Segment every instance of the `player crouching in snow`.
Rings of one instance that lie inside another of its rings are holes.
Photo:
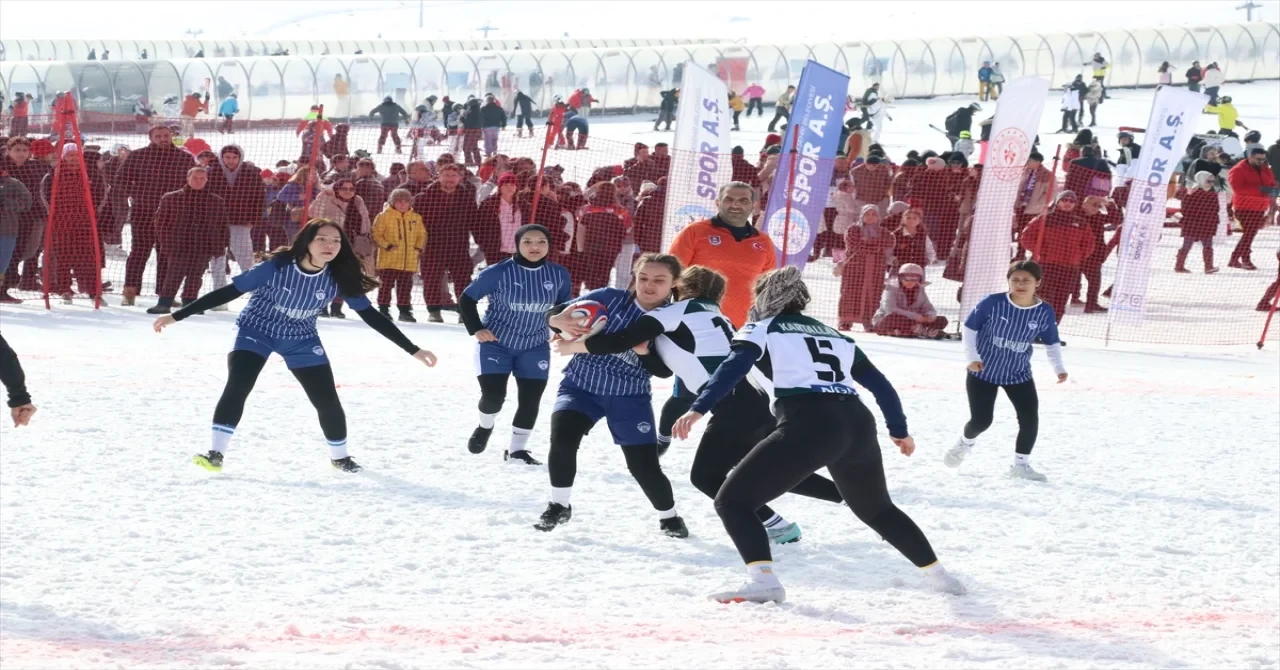
[[[896,281],[887,282],[880,307],[872,319],[873,329],[877,334],[898,337],[917,337],[929,339],[948,339],[947,333],[943,332],[948,323],[946,318],[937,314],[924,289],[928,282],[924,281],[924,272],[920,265],[908,263],[901,266]]]

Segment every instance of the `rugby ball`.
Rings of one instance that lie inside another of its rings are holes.
[[[577,338],[564,338],[572,340],[584,340],[603,330],[607,322],[607,309],[604,304],[591,300],[583,300],[571,304],[566,308],[570,319],[584,327],[589,328],[588,332]]]

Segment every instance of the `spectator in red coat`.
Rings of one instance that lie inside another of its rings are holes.
[[[614,266],[629,228],[629,218],[625,218],[625,211],[617,205],[617,191],[612,182],[605,181],[596,185],[588,192],[589,204],[582,210],[576,235],[578,248],[583,254],[581,261],[581,275],[587,290],[609,286],[610,271]]]
[[[863,205],[858,224],[849,227],[845,234],[845,244],[846,258],[834,266],[834,274],[842,279],[838,309],[838,326],[840,330],[850,330],[854,323],[860,323],[868,333],[872,330],[872,318],[880,306],[888,265],[888,252],[893,248],[894,239],[891,233],[880,226],[880,211],[876,205]]]
[[[646,181],[655,182],[664,174],[658,162],[652,157],[648,146],[642,143],[636,143],[634,147],[634,157],[623,162],[623,174],[637,187]]]
[[[477,215],[473,190],[463,188],[461,167],[451,162],[439,167],[439,178],[414,198],[413,207],[422,217],[427,233],[427,242],[422,258],[423,296],[428,309],[428,322],[442,323],[441,309],[456,310],[457,303],[449,295],[447,281],[452,283],[455,295],[460,296],[471,281],[473,265],[470,255],[470,235]]]
[[[44,176],[41,192],[42,202],[51,213],[49,236],[52,245],[46,252],[46,261],[53,277],[49,293],[62,296],[65,303],[70,304],[72,300],[71,283],[73,274],[80,292],[96,298],[101,294],[97,269],[102,250],[100,245],[95,249],[92,228],[95,214],[106,203],[106,186],[99,172],[93,167],[87,166],[89,192],[87,197],[80,172],[83,157],[77,145],[68,143],[63,146],[62,158],[54,172]],[[53,193],[54,177],[58,177],[58,193]]]
[[[1078,199],[1075,193],[1065,189],[1058,196],[1050,210],[1029,223],[1022,236],[1023,245],[1033,251],[1033,257],[1042,267],[1043,279],[1040,289],[1040,297],[1054,309],[1056,320],[1059,324],[1064,316],[1068,300],[1075,286],[1083,261],[1092,255],[1095,244],[1091,233],[1085,224],[1077,207]]]
[[[1228,173],[1228,182],[1233,192],[1232,203],[1236,218],[1240,221],[1243,232],[1240,239],[1232,253],[1229,267],[1251,270],[1257,269],[1251,260],[1252,243],[1264,224],[1265,215],[1272,205],[1277,194],[1277,182],[1266,162],[1266,150],[1259,147],[1251,150],[1246,160],[1237,163]]]
[[[1177,254],[1175,271],[1179,273],[1190,273],[1185,264],[1188,256],[1194,244],[1201,243],[1205,274],[1212,274],[1219,271],[1213,264],[1214,249],[1213,238],[1220,226],[1220,212],[1218,194],[1214,189],[1215,176],[1208,172],[1201,172],[1194,175],[1195,187],[1187,191],[1181,200],[1181,235],[1183,239],[1182,245]]]
[[[758,168],[745,159],[745,150],[740,146],[736,146],[732,148],[731,159],[731,164],[732,174],[731,181],[750,184],[758,193],[761,189],[761,182]]]
[[[661,185],[652,182],[641,188],[633,224],[633,235],[639,253],[657,253],[661,252],[662,235],[666,198],[666,187],[664,179]]]
[[[161,199],[154,219],[160,250],[168,259],[166,271],[157,284],[158,303],[146,311],[151,314],[168,314],[181,284],[183,303],[189,303],[198,297],[206,267],[211,259],[224,253],[228,245],[227,212],[224,201],[206,188],[209,180],[208,171],[202,168],[192,168],[188,170],[187,184],[181,189],[164,195]]]
[[[0,292],[0,303],[16,303],[22,301],[9,295],[9,290],[40,291],[38,280],[40,273],[38,259],[43,244],[47,215],[46,204],[38,197],[45,177],[51,171],[48,164],[40,160],[33,160],[38,144],[48,145],[47,140],[31,140],[26,137],[11,137],[6,144],[8,151],[2,159],[10,177],[19,181],[32,196],[31,206],[25,211],[18,213],[18,227],[16,244],[10,260],[4,271],[3,288]]]
[[[1081,263],[1081,274],[1088,283],[1084,313],[1104,313],[1109,311],[1098,303],[1101,281],[1102,267],[1110,251],[1105,240],[1105,233],[1108,227],[1117,227],[1123,222],[1123,211],[1117,203],[1101,196],[1090,196],[1085,198],[1081,205],[1083,222],[1093,241],[1093,250]],[[1078,284],[1073,292],[1075,299],[1079,300],[1079,288]]]
[[[923,229],[923,210],[918,207],[910,207],[901,216],[901,225],[893,231],[894,241],[893,253],[894,257],[893,265],[915,264],[921,267],[928,267],[936,258],[936,252],[931,241]]]

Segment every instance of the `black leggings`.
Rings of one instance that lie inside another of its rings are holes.
[[[511,425],[516,428],[530,430],[534,427],[539,411],[539,404],[548,381],[544,379],[528,379],[516,377],[517,393],[517,409]],[[506,398],[508,373],[478,375],[477,379],[481,388],[481,396],[478,408],[482,414],[497,414],[501,409]]]
[[[887,489],[880,450],[877,442],[874,416],[856,397],[805,394],[777,400],[778,426],[754,448],[731,473],[716,497],[715,508],[745,563],[772,560],[768,536],[755,513],[763,504],[791,490],[820,467],[826,466],[854,514],[920,568],[937,561],[928,540],[913,520],[893,504]]]
[[[290,370],[306,393],[308,398],[317,412],[322,430],[327,440],[334,442],[345,440],[347,436],[345,414],[338,397],[331,365],[327,364]],[[266,363],[266,358],[250,351],[234,351],[228,354],[228,376],[226,384],[214,412],[213,423],[235,427],[241,421],[245,403]]]
[[[967,374],[966,385],[971,419],[965,424],[963,433],[965,438],[974,439],[989,428],[992,422],[994,406],[998,390],[1002,387],[1014,407],[1019,425],[1019,429],[1016,441],[1016,453],[1025,455],[1030,454],[1035,444],[1038,432],[1038,394],[1033,380],[1017,384],[999,385],[981,380],[972,374]]]
[[[715,407],[698,447],[690,473],[691,483],[699,490],[714,500],[730,473],[754,447],[774,430],[775,425],[767,397],[744,380],[723,400]],[[815,473],[810,475],[789,491],[795,494],[836,503],[842,502],[843,498],[833,481]],[[760,521],[768,521],[776,513],[767,505],[761,505],[755,512]]]
[[[596,423],[585,414],[571,410],[562,410],[553,413],[551,419],[551,445],[548,457],[548,467],[551,486],[557,488],[567,488],[574,484],[577,466],[577,453],[582,439]],[[621,446],[628,469],[656,510],[663,511],[674,509],[675,505],[671,483],[660,467],[656,444]]]

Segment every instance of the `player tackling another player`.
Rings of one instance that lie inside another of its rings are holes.
[[[1012,264],[1007,273],[1009,292],[988,295],[978,304],[965,321],[963,339],[968,360],[966,384],[970,416],[957,443],[945,455],[946,466],[958,467],[975,444],[976,438],[991,425],[995,400],[999,390],[1003,389],[1015,409],[1019,427],[1015,448],[1015,461],[1008,476],[1044,482],[1045,476],[1031,468],[1029,458],[1038,434],[1038,397],[1030,362],[1034,342],[1043,342],[1060,384],[1067,380],[1053,308],[1035,295],[1043,277],[1040,266],[1035,261],[1019,261]]]
[[[733,332],[730,324],[718,307],[725,293],[726,281],[723,275],[708,268],[696,265],[684,269],[676,282],[675,293],[679,300],[643,315],[624,330],[583,340],[557,342],[557,351],[562,355],[583,353],[600,354],[618,354],[652,341],[663,364],[676,375],[679,384],[690,391],[690,403],[705,386],[711,375],[730,353]],[[712,417],[699,443],[690,474],[691,483],[713,500],[729,473],[751,449],[775,428],[767,396],[744,378],[714,407]],[[788,521],[766,504],[754,512],[775,544],[797,542],[801,537],[800,525]],[[840,493],[831,481],[817,474],[811,474],[792,489],[792,493],[834,502],[842,501]]]
[[[193,457],[198,465],[212,471],[221,471],[223,456],[242,416],[245,402],[272,352],[280,354],[316,409],[330,452],[332,466],[347,473],[361,470],[347,453],[345,415],[338,397],[332,369],[316,329],[317,316],[339,295],[369,326],[428,366],[436,365],[436,355],[415,345],[388,319],[378,312],[365,295],[379,284],[365,274],[341,225],[328,220],[314,218],[298,233],[290,247],[282,247],[251,270],[235,277],[231,284],[207,294],[170,315],[159,317],[152,326],[157,333],[177,322],[232,301],[246,293],[253,293],[248,304],[237,318],[238,333],[228,359],[228,379],[213,415],[211,451]]]
[[[534,527],[547,532],[571,519],[570,497],[577,469],[577,453],[582,439],[603,417],[616,444],[622,449],[628,469],[659,514],[659,528],[669,536],[683,538],[689,536],[684,521],[677,515],[671,484],[660,466],[652,405],[649,365],[657,363],[645,345],[616,355],[576,353],[565,368],[551,418],[551,445],[548,460],[552,499]],[[582,294],[581,300],[599,302],[608,315],[602,334],[621,332],[647,312],[666,304],[682,266],[674,256],[645,252],[634,263],[635,292],[605,287]],[[547,323],[563,337],[576,338],[590,332],[594,324],[575,321],[566,305],[557,305]]]
[[[749,452],[733,470],[715,497],[715,508],[747,567],[749,578],[739,589],[711,596],[719,602],[782,602],[786,593],[774,572],[768,534],[756,516],[756,509],[791,489],[825,466],[854,514],[926,573],[935,589],[958,594],[965,588],[942,567],[922,530],[890,500],[872,414],[860,401],[852,381],[871,390],[884,415],[894,444],[908,457],[915,449],[896,390],[850,338],[802,312],[811,300],[798,268],[790,266],[762,275],[755,284],[750,320],[734,337],[732,350],[698,395],[689,412],[677,420],[672,435],[686,440],[692,427],[749,374],[773,394],[778,426]]]

